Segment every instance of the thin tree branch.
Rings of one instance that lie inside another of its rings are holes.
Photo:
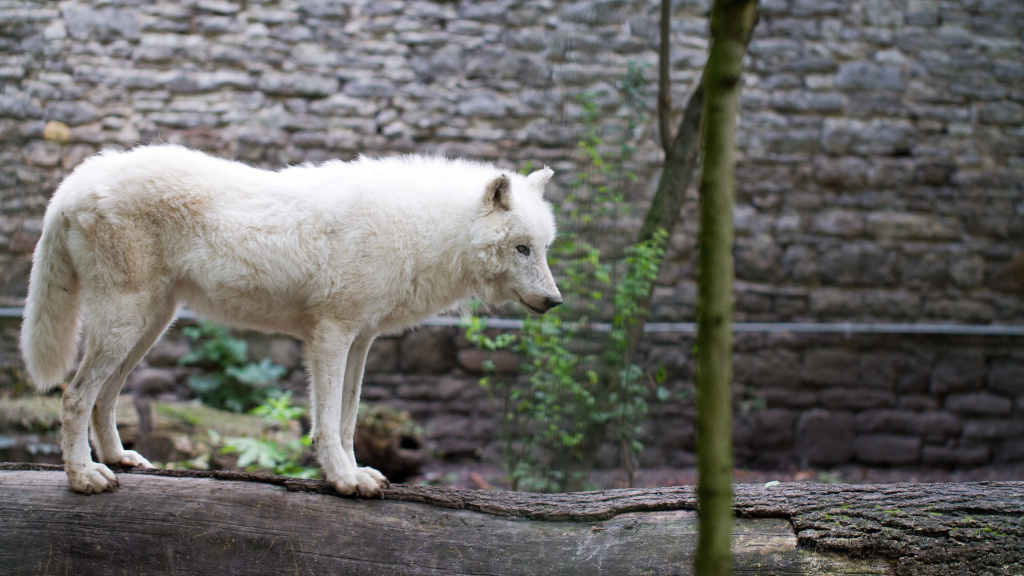
[[[673,139],[670,122],[672,103],[670,89],[670,46],[669,42],[670,28],[671,0],[662,0],[659,29],[660,33],[659,56],[659,76],[657,105],[659,128],[662,146],[667,158],[670,152],[673,143]]]

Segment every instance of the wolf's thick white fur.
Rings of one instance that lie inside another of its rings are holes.
[[[512,300],[539,314],[562,301],[546,261],[546,249],[555,236],[554,218],[541,192],[554,172],[546,168],[526,177],[485,164],[424,157],[372,159],[299,166],[272,173],[176,146],[148,146],[125,152],[104,152],[85,161],[59,186],[46,211],[42,237],[35,250],[20,346],[29,373],[41,392],[54,387],[74,362],[80,323],[85,327],[85,354],[75,377],[64,393],[61,413],[65,467],[73,490],[89,493],[115,489],[117,480],[106,464],[149,466],[147,459],[122,447],[115,425],[114,407],[125,378],[169,325],[180,303],[202,315],[235,326],[293,335],[303,341],[311,382],[314,448],[327,480],[340,494],[379,495],[387,481],[377,470],[357,467],[352,442],[365,357],[377,334],[400,332],[474,294],[492,305]],[[94,446],[100,462],[92,462],[89,447],[90,416]]]

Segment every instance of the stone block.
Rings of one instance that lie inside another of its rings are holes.
[[[752,237],[742,237],[737,239],[734,253],[736,277],[740,280],[755,282],[775,282],[781,279],[784,272],[781,263],[782,253],[778,245],[770,235],[764,234],[758,234]]]
[[[960,418],[949,412],[932,411],[916,414],[908,421],[908,431],[921,436],[929,441],[954,437],[961,433],[962,426]]]
[[[881,409],[879,410],[870,410],[858,413],[855,417],[856,429],[858,433],[902,433],[907,431],[915,415],[912,411]]]
[[[922,163],[917,166],[914,172],[914,179],[916,182],[930,186],[944,186],[949,184],[953,175],[956,170],[956,166],[946,163]]]
[[[456,400],[475,400],[484,398],[486,395],[486,391],[480,384],[476,378],[457,377],[447,376],[442,378],[438,384],[438,397],[442,400],[448,402]]]
[[[27,94],[9,93],[7,94],[0,94],[0,117],[6,117],[20,119],[25,119],[40,118],[44,115],[41,108],[33,102]]]
[[[1024,461],[1024,439],[1017,438],[1004,441],[997,445],[994,451],[993,460],[1000,462],[1019,462]]]
[[[745,449],[749,449],[755,437],[755,415],[749,412],[738,411],[734,416],[733,421],[732,433],[734,446]]]
[[[1017,396],[1024,396],[1024,362],[1008,358],[997,358],[992,361],[987,378],[987,385],[988,389],[1005,394]]]
[[[88,123],[94,120],[97,115],[97,108],[88,102],[66,101],[49,102],[46,107],[45,116],[46,120],[54,120],[65,123],[70,126],[75,126]]]
[[[192,129],[203,127],[217,127],[221,122],[218,114],[195,112],[159,112],[149,114],[147,118],[154,123],[159,125],[173,128]]]
[[[844,99],[840,93],[829,93],[809,92],[802,89],[794,91],[783,91],[773,90],[769,98],[769,106],[773,109],[781,112],[802,113],[812,112],[825,113],[837,113],[842,111],[844,106]],[[794,87],[801,88],[798,78],[794,77]],[[785,83],[785,78],[776,78],[781,85]],[[817,142],[815,138],[808,138],[807,143]],[[809,150],[816,151],[816,145]]]
[[[990,323],[996,316],[996,309],[988,302],[959,299],[931,299],[924,302],[923,313],[925,317],[948,321],[957,321],[967,323]]]
[[[299,5],[299,9],[305,14],[310,17],[323,20],[330,19],[347,19],[351,13],[348,4],[342,0],[300,0]]]
[[[897,404],[899,408],[921,412],[939,410],[941,406],[940,399],[930,394],[904,394],[899,396]]]
[[[148,365],[156,368],[173,367],[177,366],[179,359],[189,352],[190,347],[188,341],[181,338],[176,338],[165,336],[157,341],[148,353],[145,359]]]
[[[751,355],[749,363],[750,369],[750,380],[753,385],[759,388],[798,388],[801,384],[801,367],[798,353],[787,350],[764,350]]]
[[[865,434],[857,437],[855,441],[855,457],[858,462],[869,464],[894,465],[908,465],[920,462],[922,441],[919,437],[889,434]]]
[[[832,466],[847,463],[854,457],[854,424],[852,415],[847,412],[831,412],[815,408],[802,414],[797,422],[794,455],[808,464],[818,466]]]
[[[393,82],[382,78],[369,77],[367,78],[355,78],[345,83],[343,90],[344,94],[351,97],[360,98],[387,98],[392,96],[395,90]]]
[[[1013,401],[1009,398],[985,392],[973,392],[975,393],[953,394],[948,395],[945,402],[945,409],[957,413],[964,414],[1004,416],[1010,414],[1013,408]]]
[[[409,373],[443,374],[454,367],[456,358],[454,342],[450,329],[426,328],[421,328],[405,335],[401,340],[399,346],[399,361],[402,372]]]
[[[837,71],[835,81],[836,87],[846,90],[885,91],[903,91],[906,87],[902,70],[897,66],[861,61],[855,61],[842,64]]]
[[[173,369],[143,368],[140,367],[132,372],[130,378],[131,382],[128,389],[137,391],[147,396],[154,397],[162,394],[173,393],[177,386],[177,375]]]
[[[404,383],[399,385],[396,391],[396,396],[401,399],[407,401],[431,402],[439,399],[439,391],[436,382],[428,380],[409,380]]]
[[[848,388],[835,388],[822,391],[821,396],[821,404],[829,409],[846,410],[862,410],[895,406],[896,401],[895,396],[892,392],[883,390],[872,390]]]
[[[960,352],[941,357],[937,362],[932,370],[930,391],[937,394],[943,394],[980,390],[987,375],[987,369],[984,356],[977,352]]]
[[[900,188],[913,183],[915,171],[915,163],[911,160],[900,158],[882,158],[873,160],[868,183],[873,187],[885,189],[890,188]]]
[[[860,293],[843,289],[831,288],[817,288],[810,293],[810,311],[820,318],[829,319],[856,317],[862,312],[862,299]]]
[[[975,255],[956,258],[951,261],[949,269],[949,276],[957,288],[967,289],[974,288],[981,285],[984,280],[985,272],[985,260],[979,256]]]
[[[818,269],[822,284],[829,285],[879,287],[895,285],[899,277],[899,254],[891,250],[884,250],[875,244],[859,243],[857,244],[845,244],[839,247],[826,249],[819,260]]]
[[[258,81],[258,88],[266,93],[288,96],[304,96],[323,97],[333,95],[338,91],[339,85],[336,79],[328,77],[297,73],[285,73],[267,72]],[[346,83],[346,93],[349,94],[349,85]]]
[[[131,8],[115,8],[111,7],[95,8],[82,5],[68,7],[63,9],[64,22],[68,33],[74,40],[97,40],[101,42],[107,42],[122,38],[130,40],[139,38],[140,30],[137,11]]]
[[[814,390],[798,389],[785,389],[769,388],[761,390],[760,395],[764,400],[767,407],[774,408],[811,408],[819,405],[820,393]]]
[[[806,296],[797,296],[781,295],[774,298],[773,305],[773,309],[778,320],[791,320],[798,317],[802,318],[805,317],[808,310],[808,300]]]
[[[696,466],[696,456],[693,451],[681,450],[676,450],[667,453],[667,466],[678,469],[683,468],[690,468]]]
[[[862,293],[863,313],[873,318],[879,318],[889,320],[897,320],[902,319],[915,320],[920,317],[922,304],[921,296],[917,293],[899,289],[897,290],[867,290]]]
[[[293,370],[280,384],[283,391],[290,391],[294,397],[305,398],[309,397],[309,377],[306,371],[302,370]],[[367,388],[363,387],[361,394],[361,398],[368,401],[379,400],[390,397],[390,393],[380,398],[376,393],[379,389],[367,394]]]
[[[948,284],[948,256],[940,252],[927,252],[922,254],[908,254],[904,260],[903,273],[903,283],[906,288],[931,290],[943,287]]]
[[[812,384],[822,386],[842,386],[855,387],[859,385],[859,357],[855,354],[846,350],[818,349],[805,352],[802,376],[803,381]]]
[[[987,464],[991,458],[991,450],[986,446],[979,445],[975,446],[955,446],[957,447],[925,445],[922,449],[922,463],[927,466],[966,467],[972,467]]]
[[[23,160],[25,164],[32,166],[37,166],[46,168],[55,167],[60,164],[61,158],[62,146],[55,142],[37,140],[28,143],[23,149]]]
[[[501,117],[506,116],[510,108],[510,104],[500,97],[495,94],[477,94],[458,104],[459,115],[466,116]]]
[[[381,373],[388,374],[393,372],[397,369],[398,363],[398,341],[394,338],[385,338],[375,340],[370,349],[367,358],[365,370],[366,373]]]
[[[911,434],[923,437],[932,441],[941,441],[960,434],[960,420],[953,414],[946,412],[936,412],[918,413],[909,411],[905,409],[882,409],[862,411],[856,415],[856,428],[859,433]]]
[[[965,422],[963,427],[962,436],[969,439],[984,440],[1019,439],[1024,436],[1024,420],[1016,419],[972,419]]]
[[[864,121],[841,117],[825,119],[820,141],[821,149],[830,154],[837,155],[850,154],[872,156],[904,156],[908,154],[914,143],[915,128],[908,120],[877,120]]]
[[[302,364],[302,355],[301,348],[298,342],[292,338],[282,337],[275,337],[270,340],[268,344],[268,354],[270,359],[275,363],[284,366],[289,369],[294,369],[301,368]]]
[[[902,393],[927,392],[930,373],[929,367],[925,360],[911,354],[895,352],[870,352],[863,355],[860,361],[860,381],[863,386],[897,391]]]
[[[754,427],[755,433],[751,440],[751,445],[759,451],[763,449],[787,450],[792,448],[795,438],[795,431],[798,412],[794,410],[769,408],[756,413],[754,420]]]
[[[561,10],[561,19],[567,22],[592,26],[608,25],[623,22],[625,3],[620,0],[593,0],[589,1],[567,3]]]
[[[1005,101],[998,101],[994,102],[979,102],[974,105],[978,119],[981,123],[986,124],[1004,126],[1019,126],[1024,123],[1024,106],[1015,102]]]
[[[895,240],[926,240],[931,241],[956,240],[962,237],[963,231],[963,224],[958,218],[931,214],[892,212],[872,212],[866,216],[867,229],[870,234],[882,239]]]
[[[513,373],[519,370],[521,359],[512,352],[506,350],[488,351],[474,348],[458,350],[457,363],[464,369],[472,373],[481,374],[488,371],[484,367],[489,364],[491,370],[501,373]]]
[[[840,209],[831,209],[814,216],[811,225],[811,231],[830,236],[849,238],[861,235],[865,228],[864,216],[862,212]]]

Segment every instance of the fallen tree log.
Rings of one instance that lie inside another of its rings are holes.
[[[182,572],[193,574],[689,574],[696,540],[696,496],[692,487],[620,490],[551,495],[463,490],[395,485],[378,501],[335,497],[321,481],[235,473],[168,470],[119,472],[120,491],[88,497],[72,493],[59,466],[0,464],[0,574],[126,574]],[[1024,482],[980,482],[953,484],[836,485],[804,483],[736,486],[735,506],[738,518],[733,545],[736,574],[1024,574]]]

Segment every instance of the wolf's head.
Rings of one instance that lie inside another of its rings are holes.
[[[555,172],[546,167],[525,177],[512,173],[501,173],[487,184],[482,195],[479,218],[473,230],[474,245],[485,269],[483,276],[485,280],[484,293],[479,295],[491,305],[511,301],[517,302],[531,313],[543,314],[563,302],[547,263],[547,250],[556,235],[555,222],[551,207],[543,198],[543,189]]]

